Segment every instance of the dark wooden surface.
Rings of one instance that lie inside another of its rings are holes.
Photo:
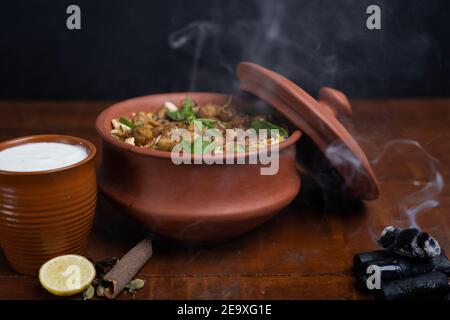
[[[144,288],[137,293],[135,299],[365,299],[371,297],[356,292],[351,268],[353,253],[376,249],[375,239],[384,226],[396,222],[405,226],[409,223],[401,211],[402,198],[427,186],[427,164],[405,141],[396,143],[393,148],[388,148],[385,156],[393,161],[379,160],[376,170],[380,178],[381,196],[377,201],[367,202],[362,206],[349,206],[344,210],[334,207],[333,202],[314,203],[308,198],[311,193],[302,191],[289,207],[260,228],[228,243],[210,246],[189,246],[158,238],[154,242],[154,256],[141,271],[139,276],[148,280]],[[392,139],[410,139],[418,142],[438,160],[438,169],[448,183],[450,171],[450,99],[431,100],[407,100],[353,101],[354,117],[344,123],[356,136],[372,160]],[[26,135],[45,133],[59,133],[79,136],[90,140],[99,146],[99,139],[94,128],[94,121],[99,112],[108,106],[109,102],[1,101],[0,106],[0,140]],[[110,256],[120,256],[141,239],[144,230],[117,210],[104,198],[100,196],[95,224],[86,255],[94,260]],[[0,252],[0,299],[47,299],[52,297],[43,290],[36,279],[15,273],[8,265],[4,256]],[[441,206],[421,212],[417,219],[421,227],[435,236],[446,251],[450,252],[450,188],[446,185],[437,199]],[[120,298],[132,298],[126,292]],[[308,179],[304,179],[306,191]]]

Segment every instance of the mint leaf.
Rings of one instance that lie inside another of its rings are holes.
[[[255,120],[251,123],[250,127],[254,129],[259,133],[259,130],[264,129],[268,130],[268,136],[270,136],[270,131],[271,129],[275,129],[279,130],[279,134],[284,137],[286,137],[288,136],[288,132],[283,128],[267,121],[265,120]]]
[[[213,129],[214,128],[214,124],[218,121],[213,119],[199,118],[201,119],[194,119],[193,123],[198,131],[202,131],[204,126],[209,129]]]
[[[197,121],[201,122],[201,124],[209,128],[213,128],[215,123],[217,122],[217,120],[204,118],[202,118],[194,120]]]
[[[194,106],[193,102],[189,99],[190,98],[186,96],[183,101],[183,108],[190,109],[192,109]]]
[[[177,110],[177,111],[170,112],[172,111],[166,111],[166,115],[170,117],[172,120],[176,121],[180,121],[184,120],[184,117],[181,111],[182,110]]]
[[[172,111],[166,111],[167,116],[171,118],[172,120],[177,121],[186,121],[190,124],[196,119],[196,115],[193,109],[194,104],[193,103],[188,97],[184,97],[183,104],[182,108],[176,111],[170,112]]]
[[[119,120],[120,123],[132,129],[136,128],[137,126],[131,122],[127,119],[123,117],[122,116]]]

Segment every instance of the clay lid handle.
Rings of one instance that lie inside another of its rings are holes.
[[[322,87],[319,91],[319,98],[318,102],[327,109],[331,111],[336,117],[347,116],[352,116],[352,111],[350,103],[346,95],[342,92],[332,88],[328,87]]]

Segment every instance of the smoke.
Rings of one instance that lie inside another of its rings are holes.
[[[345,181],[355,181],[357,173],[362,173],[363,171],[361,162],[343,143],[339,142],[333,142],[326,148],[325,153],[327,159],[330,159],[333,165],[334,166],[338,167],[345,172]]]
[[[422,24],[424,19],[440,9],[434,4],[410,6],[407,12],[401,2],[381,0],[377,2],[382,11],[382,30],[371,31],[366,28],[366,8],[373,2],[367,1],[296,1],[244,0],[226,2],[211,2],[201,8],[207,13],[183,26],[177,26],[169,37],[169,47],[182,57],[190,56],[192,65],[189,77],[189,88],[212,91],[232,91],[236,86],[235,67],[241,61],[247,60],[263,65],[284,75],[300,85],[309,92],[315,92],[322,86],[334,86],[346,92],[353,97],[357,97],[394,92],[398,95],[417,88],[417,92],[428,89],[418,85],[418,80],[429,71],[432,65],[442,63],[433,37]]]
[[[317,57],[316,53],[321,48],[321,41],[314,31],[316,27],[305,22],[297,31],[306,34],[301,43],[295,42],[287,31],[286,18],[289,14],[286,1],[253,0],[243,2],[242,8],[217,2],[212,9],[212,15],[218,21],[210,20],[193,21],[186,26],[171,33],[169,37],[169,46],[175,50],[181,49],[192,57],[192,64],[189,87],[192,91],[200,85],[221,82],[217,85],[218,89],[229,89],[231,83],[236,86],[235,67],[240,61],[247,60],[275,69],[289,77],[295,73],[295,78],[300,78],[307,82],[317,85],[321,82],[322,75],[317,73],[318,68],[314,66],[311,72],[299,63],[299,60],[321,65],[319,69],[323,70],[323,74],[332,75],[336,70],[337,61],[334,54],[325,56],[322,61],[314,62]],[[214,67],[209,66],[209,70],[202,70],[200,65],[201,60],[210,61],[220,67],[216,73]],[[236,14],[240,10],[252,12],[251,16]],[[225,72],[229,76],[220,81],[223,76],[220,72]],[[199,77],[202,71],[206,72]]]
[[[401,228],[413,227],[421,229],[420,216],[425,215],[432,209],[440,206],[439,197],[444,187],[444,179],[438,167],[438,162],[419,142],[408,139],[398,139],[389,141],[370,153],[377,154],[369,161],[379,182],[380,188],[380,197],[373,203],[368,204],[371,210],[350,222],[347,230],[349,238],[369,235],[373,243],[378,241],[381,230],[388,225],[394,225]],[[336,156],[340,161],[354,164],[354,157],[344,152],[338,152],[341,148],[332,143],[328,156]],[[327,201],[328,194],[323,193],[323,201]],[[356,176],[356,170],[361,167],[353,166],[355,171],[353,176]],[[370,142],[364,140],[365,144]]]
[[[372,160],[372,164],[380,180],[391,180],[400,179],[409,181],[411,189],[404,190],[404,195],[400,194],[395,201],[397,204],[397,211],[398,215],[393,215],[394,218],[391,224],[420,228],[416,217],[421,213],[436,207],[440,204],[437,198],[442,191],[444,186],[444,179],[437,166],[438,161],[425,150],[417,141],[411,140],[394,140],[387,143],[383,148],[377,157]]]
[[[187,48],[193,52],[193,58],[189,84],[189,91],[196,91],[197,76],[199,65],[199,60],[201,57],[205,43],[208,37],[216,35],[219,29],[218,25],[210,22],[202,21],[193,22],[185,27],[170,34],[169,39],[169,44],[172,49]]]

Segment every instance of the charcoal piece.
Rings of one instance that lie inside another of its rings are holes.
[[[404,256],[420,258],[432,258],[440,255],[441,249],[437,241],[427,233],[419,231],[417,228],[409,228],[401,230],[395,227],[389,226],[384,229],[378,242],[385,248]]]
[[[353,259],[353,265],[355,270],[361,270],[364,272],[366,271],[361,269],[363,264],[373,261],[376,261],[388,259],[397,257],[398,255],[391,251],[385,250],[375,250],[377,251],[366,252],[360,253],[355,255]]]
[[[386,267],[387,271],[396,267],[396,272],[394,272],[400,276],[398,278],[410,276],[433,271],[439,271],[444,273],[450,277],[450,262],[443,250],[439,256],[429,259],[413,258],[401,256],[393,252],[386,250],[377,250],[377,251],[361,253],[354,256],[354,270],[365,274],[368,266],[373,265],[377,265],[382,267]],[[393,268],[389,268],[390,265]]]
[[[444,273],[448,276],[450,276],[450,261],[443,250],[441,250],[441,254],[439,256],[435,257],[434,256],[431,260],[436,270]]]
[[[356,282],[356,287],[359,291],[364,292],[368,292],[373,291],[368,289],[367,282],[369,275],[362,272],[357,271],[355,272]]]
[[[362,271],[366,270],[371,265],[375,265],[379,267],[381,274],[381,278],[383,281],[390,280],[396,280],[409,277],[432,272],[437,271],[435,266],[431,260],[417,259],[413,259],[399,256],[392,259],[379,260],[368,262],[362,265]]]
[[[397,237],[401,230],[393,226],[387,226],[382,232],[380,238],[378,242],[383,248],[387,248],[394,244],[395,241]]]
[[[425,255],[428,257],[434,257],[439,256],[442,250],[437,241],[431,236],[425,232],[422,232],[418,235],[417,240],[417,246],[425,251]]]
[[[381,267],[381,283],[386,281],[402,279],[409,277],[431,272],[436,271],[442,272],[449,276],[450,276],[450,262],[444,252],[443,250],[440,255],[431,259],[412,258],[401,256],[393,252],[386,250],[377,250],[377,251],[361,253],[354,256],[354,269],[356,280],[356,287],[361,291],[372,291],[367,288],[367,279],[372,274],[367,274],[367,268],[371,265],[377,265]]]
[[[373,273],[367,273],[368,268],[372,265],[378,266],[380,269],[381,284],[385,283],[386,281],[397,280],[419,275],[432,272],[437,271],[436,267],[431,260],[415,259],[395,255],[395,257],[388,257],[383,260],[372,260],[361,264],[359,268],[355,270],[355,272],[357,283],[357,288],[363,291],[370,291],[367,287],[367,279]]]
[[[383,283],[380,290],[375,290],[374,293],[376,299],[391,300],[420,299],[436,299],[438,298],[443,299],[448,293],[450,289],[447,277],[443,272],[432,272],[421,275],[404,279],[384,282]]]

